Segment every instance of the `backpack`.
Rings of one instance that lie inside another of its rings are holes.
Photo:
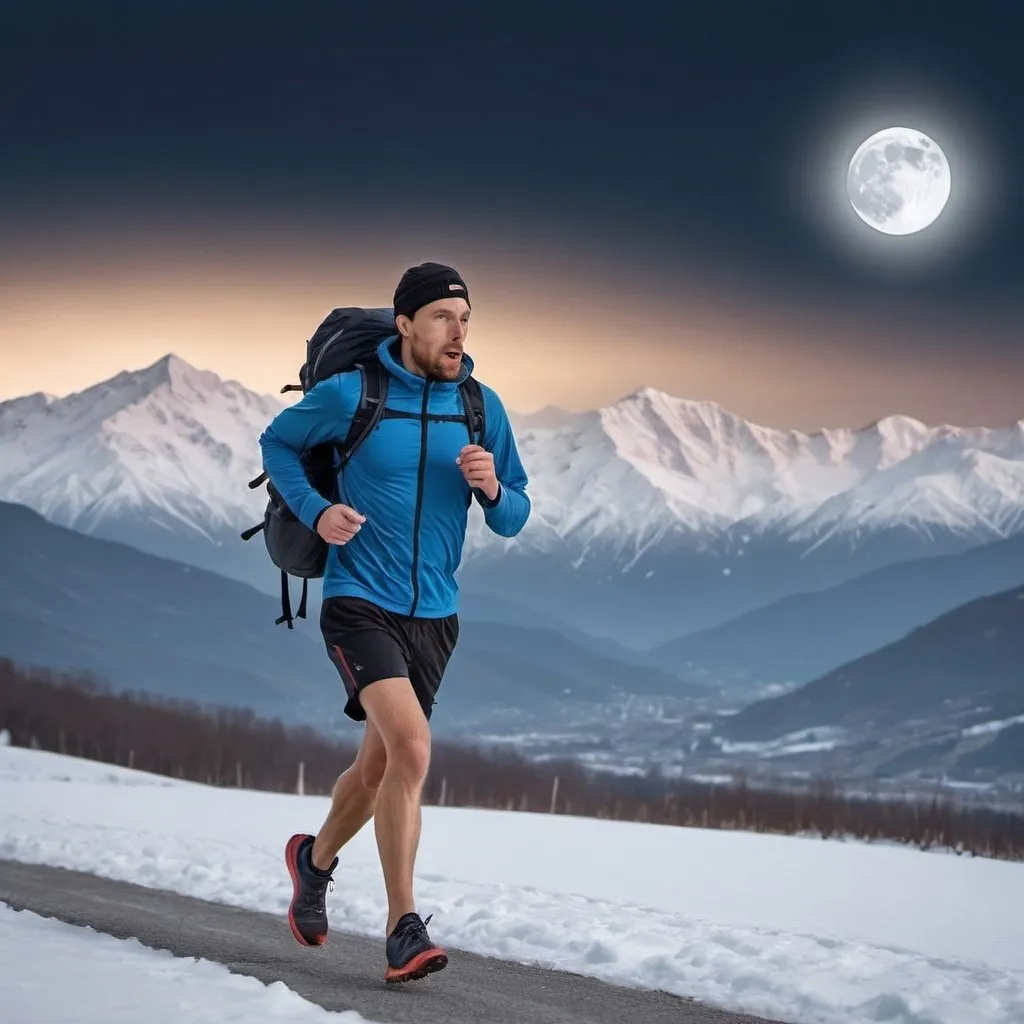
[[[348,431],[344,439],[315,446],[300,456],[309,482],[323,497],[335,504],[339,499],[337,475],[376,426],[385,409],[389,375],[379,361],[376,350],[382,340],[397,333],[392,308],[339,307],[331,311],[306,342],[306,359],[299,371],[299,383],[282,386],[281,393],[300,390],[304,394],[331,376],[356,369],[361,373],[361,396]],[[292,512],[264,471],[248,483],[250,490],[267,483],[268,501],[262,521],[240,534],[244,542],[262,531],[269,559],[281,572],[282,615],[274,621],[294,629],[294,617],[306,618],[308,580],[323,577],[329,548],[317,532],[306,527]],[[485,430],[484,399],[479,383],[471,375],[460,386],[470,443],[482,443]],[[302,579],[302,591],[298,611],[292,616],[288,576]]]

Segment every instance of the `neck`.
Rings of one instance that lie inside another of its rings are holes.
[[[414,361],[411,351],[411,346],[407,338],[403,337],[400,340],[400,360],[404,368],[409,372],[420,377],[425,377],[426,375],[422,368]]]

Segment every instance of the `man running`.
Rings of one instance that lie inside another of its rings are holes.
[[[372,816],[388,900],[385,980],[394,982],[420,978],[447,965],[446,951],[433,944],[415,906],[412,881],[421,825],[421,795],[430,760],[429,721],[436,695],[459,635],[457,571],[461,559],[469,509],[475,494],[489,529],[504,537],[515,536],[530,515],[527,481],[504,406],[495,391],[482,385],[486,425],[482,445],[469,444],[459,384],[473,371],[473,361],[464,351],[471,311],[467,284],[453,268],[426,262],[405,272],[393,296],[396,334],[379,345],[378,356],[389,377],[385,414],[339,475],[340,504],[330,504],[309,484],[299,454],[318,443],[343,440],[361,394],[358,370],[335,375],[314,387],[296,404],[279,413],[260,438],[265,471],[293,513],[330,545],[323,585],[321,628],[329,656],[340,674],[347,696],[346,715],[366,724],[358,754],[333,787],[331,808],[317,835],[297,834],[286,845],[286,862],[294,887],[288,922],[297,941],[310,946],[324,944],[329,930],[324,898],[341,849]]]

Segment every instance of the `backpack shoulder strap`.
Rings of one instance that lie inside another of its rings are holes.
[[[387,372],[376,360],[357,364],[361,379],[361,395],[345,439],[337,447],[343,467],[359,446],[374,429],[384,410],[388,387]]]
[[[486,430],[486,416],[484,398],[480,384],[471,374],[459,386],[467,421],[470,443],[482,445]]]

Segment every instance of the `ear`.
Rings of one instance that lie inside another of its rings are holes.
[[[409,336],[411,325],[411,319],[404,315],[399,315],[396,319],[396,326],[400,334],[403,338]]]

